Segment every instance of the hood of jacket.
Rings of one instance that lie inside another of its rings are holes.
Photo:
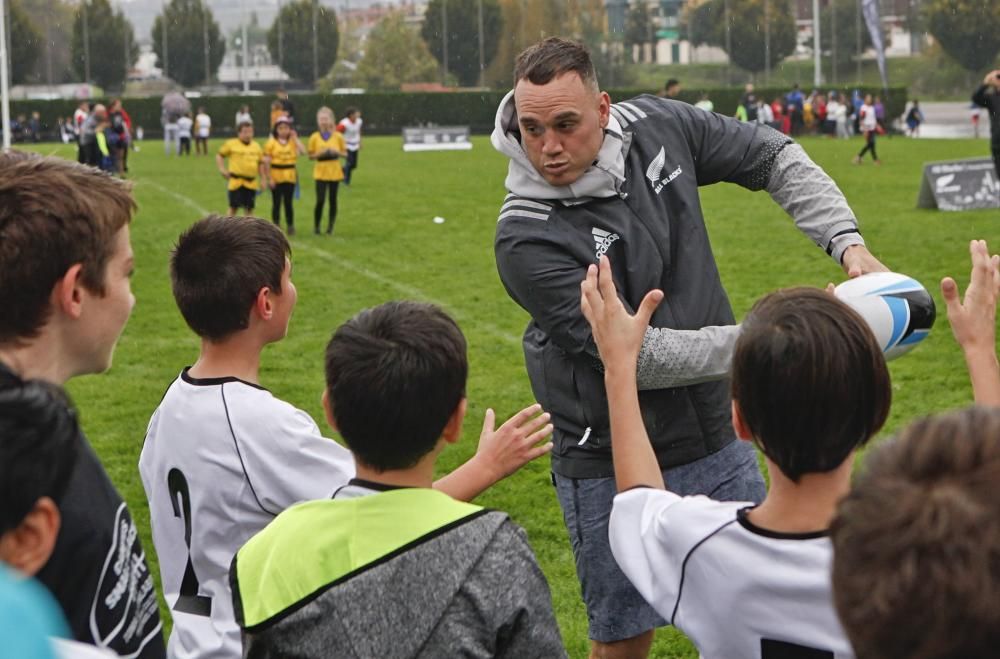
[[[625,159],[631,135],[624,133],[617,119],[611,113],[602,145],[595,162],[577,181],[564,186],[550,185],[531,163],[521,143],[514,101],[514,92],[510,91],[502,100],[496,113],[494,130],[490,138],[493,147],[510,159],[505,185],[509,191],[519,196],[531,199],[557,200],[566,203],[581,202],[593,198],[604,198],[616,195],[625,179]]]

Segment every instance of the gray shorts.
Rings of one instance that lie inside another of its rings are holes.
[[[667,624],[642,597],[619,568],[612,555],[608,535],[609,518],[616,489],[614,478],[574,479],[552,474],[553,479],[573,550],[577,572],[588,614],[590,639],[605,643],[625,640]],[[765,483],[759,468],[754,447],[750,443],[737,440],[715,453],[694,462],[665,470],[663,476],[669,490],[681,495],[703,494],[717,500],[761,502],[766,494]]]

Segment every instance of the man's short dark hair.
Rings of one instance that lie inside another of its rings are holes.
[[[665,89],[668,89],[676,85],[680,85],[680,81],[677,79],[671,78],[666,81],[665,85]]]
[[[830,471],[840,466],[854,449],[866,443],[885,423],[891,403],[890,379],[882,350],[868,325],[858,313],[826,291],[809,288],[792,288],[769,294],[756,303],[745,319],[734,352],[732,372],[732,395],[756,443],[784,475],[796,482],[804,474]]]
[[[514,85],[524,78],[536,85],[543,85],[566,73],[572,72],[577,73],[584,83],[596,89],[598,83],[595,69],[588,51],[582,43],[557,37],[551,37],[529,47],[517,56],[514,71]]]
[[[1000,646],[1000,608],[996,605],[1000,586],[1000,498],[996,495],[1000,476],[1000,409],[970,408],[959,412],[920,420],[867,454],[863,472],[841,504],[830,530],[834,551],[832,583],[837,612],[858,657],[874,659],[984,659],[996,657]]]
[[[105,292],[105,269],[115,247],[115,237],[119,230],[130,222],[136,206],[131,194],[131,184],[90,167],[62,159],[12,151],[0,156],[0,304],[0,344],[35,338],[48,320],[51,312],[50,298],[53,288],[73,265],[82,263],[81,282],[89,290],[99,295]]]
[[[8,372],[0,375],[0,535],[18,527],[40,498],[49,497],[58,505],[66,490],[77,458],[78,426],[76,416],[64,392],[57,386],[41,381],[23,381]]]
[[[363,311],[336,330],[326,349],[325,367],[327,390],[339,431],[356,458],[369,467],[381,471],[410,468],[434,448],[450,418],[464,397],[468,368],[465,339],[455,321],[435,305],[406,301],[388,303]]]
[[[191,329],[201,338],[218,341],[248,327],[250,312],[260,290],[266,286],[280,295],[282,276],[291,248],[284,234],[272,223],[250,216],[225,217],[213,214],[201,219],[180,235],[171,257],[170,269],[173,293],[180,312]]]

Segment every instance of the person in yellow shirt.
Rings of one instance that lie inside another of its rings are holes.
[[[307,153],[291,124],[291,119],[285,116],[278,118],[270,137],[264,147],[264,161],[270,175],[269,184],[272,194],[272,222],[280,226],[281,205],[284,204],[287,226],[287,234],[290,236],[295,234],[293,206],[293,197],[297,183],[297,172],[295,167],[297,155]]]
[[[238,138],[231,138],[222,145],[216,157],[217,166],[223,178],[228,180],[229,215],[236,215],[238,208],[245,208],[248,214],[252,214],[260,180],[267,180],[266,165],[263,160],[263,150],[253,139],[253,124],[249,122],[241,122],[238,127]],[[225,164],[228,157],[228,170]]]
[[[270,122],[272,130],[277,124],[278,120],[282,117],[287,117],[288,115],[279,100],[276,100],[271,103]]]
[[[325,199],[329,195],[330,204],[327,234],[332,234],[337,212],[337,196],[339,183],[344,177],[341,161],[347,150],[343,135],[336,130],[333,111],[327,107],[321,107],[317,114],[318,131],[312,133],[308,141],[308,154],[310,159],[316,161],[314,167],[314,177],[316,184],[316,205],[314,211],[314,232],[319,235]]]

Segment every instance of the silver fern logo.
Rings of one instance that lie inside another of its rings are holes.
[[[662,146],[657,155],[646,169],[646,178],[649,180],[654,193],[658,195],[664,187],[678,177],[682,172],[682,168],[679,166],[669,174],[666,178],[662,178],[666,165],[665,148]]]

